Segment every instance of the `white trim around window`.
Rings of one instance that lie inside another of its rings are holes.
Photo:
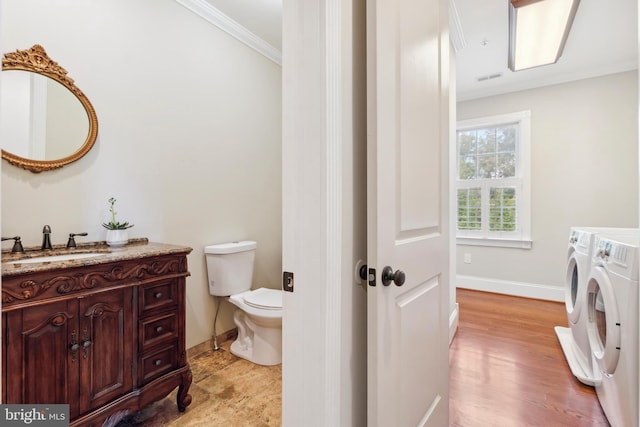
[[[456,227],[456,244],[471,245],[492,246],[527,249],[532,247],[531,234],[531,151],[530,134],[531,130],[530,117],[530,110],[514,113],[464,120],[457,122],[456,140],[456,156],[452,161],[456,163],[451,166],[456,170],[455,192],[454,199],[458,201],[458,190],[473,189],[481,193],[481,226],[462,230]],[[492,128],[516,124],[517,128],[515,176],[509,176],[505,178],[486,178],[460,179],[460,149],[458,141],[458,132],[477,129]],[[489,230],[490,206],[489,195],[491,190],[496,188],[513,188],[516,192],[516,225],[514,231],[493,231]],[[458,217],[459,211],[456,206],[456,218],[454,224],[459,225]]]

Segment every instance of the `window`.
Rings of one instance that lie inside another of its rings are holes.
[[[457,205],[457,243],[470,244],[531,248],[530,230],[530,111],[463,121],[458,122],[456,135],[457,147],[456,163],[457,163],[456,195]]]

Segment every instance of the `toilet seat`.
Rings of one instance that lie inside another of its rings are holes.
[[[264,288],[260,288],[244,294],[243,301],[248,305],[259,309],[272,310],[282,310],[282,291],[273,289]]]
[[[283,291],[263,288],[255,290],[251,290],[236,294],[229,297],[230,302],[250,315],[265,319],[281,319],[283,314],[282,303],[282,292]],[[250,296],[253,292],[257,294],[257,301]],[[277,307],[277,295],[280,297],[280,307]],[[276,299],[276,302],[269,303],[269,299],[273,299]],[[244,298],[248,296],[249,302]],[[271,294],[276,293],[276,296]],[[265,299],[262,298],[266,295]]]

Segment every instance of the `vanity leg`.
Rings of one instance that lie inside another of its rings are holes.
[[[187,364],[187,370],[183,373],[182,378],[182,382],[178,388],[177,399],[177,405],[180,412],[184,412],[186,409],[186,407],[190,405],[192,401],[192,396],[188,392],[189,389],[192,382],[192,373]]]

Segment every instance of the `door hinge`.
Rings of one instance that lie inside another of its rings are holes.
[[[282,290],[288,292],[293,292],[294,290],[294,273],[292,272],[288,272],[283,272]]]

